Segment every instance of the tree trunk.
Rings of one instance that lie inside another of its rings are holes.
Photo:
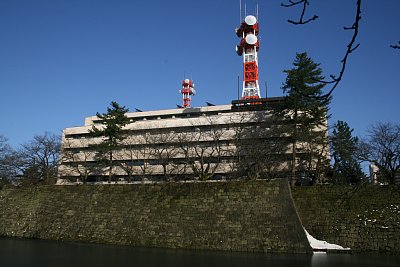
[[[291,174],[291,185],[295,185],[296,183],[296,143],[295,139],[292,143],[292,153]]]
[[[164,162],[162,165],[163,169],[164,177],[166,180],[167,181],[171,180],[167,177],[167,166]]]
[[[112,154],[112,150],[110,150],[109,157],[110,166],[109,167],[109,175],[108,180],[109,184],[111,182],[112,174],[113,161],[112,158],[113,158]]]
[[[297,180],[296,175],[296,165],[297,147],[296,149],[297,141],[297,137],[298,139],[297,132],[297,121],[298,113],[297,109],[295,109],[294,114],[294,119],[293,117],[294,125],[293,135],[292,138],[293,138],[292,145],[292,156],[291,180],[291,184],[292,186],[296,184]]]

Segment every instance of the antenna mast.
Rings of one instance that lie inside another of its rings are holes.
[[[259,12],[258,4],[257,2],[256,9],[256,17],[258,22],[259,17],[259,13],[258,10]]]
[[[182,82],[182,89],[179,91],[182,95],[182,100],[183,102],[182,107],[185,108],[190,108],[191,100],[191,96],[196,94],[195,87],[195,86],[192,80],[190,79],[184,79]]]
[[[242,21],[242,1],[240,0],[240,4],[239,2],[240,6],[240,17],[239,15],[240,19],[240,24]]]
[[[258,99],[262,96],[260,94],[258,74],[258,58],[259,42],[258,38],[259,28],[258,22],[256,17],[252,15],[247,15],[241,23],[240,27],[236,29],[237,36],[241,39],[240,44],[236,46],[236,51],[239,56],[243,56],[243,64],[244,72],[243,79],[242,100],[253,99]],[[257,16],[258,14],[258,5],[257,7]],[[245,6],[245,14],[246,12],[246,4]]]

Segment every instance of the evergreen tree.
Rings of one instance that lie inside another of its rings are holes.
[[[360,164],[356,157],[357,157],[357,151],[359,142],[358,138],[352,135],[353,131],[346,122],[339,120],[334,124],[332,134],[330,140],[331,148],[331,152],[334,160],[333,171],[333,182],[337,184],[340,183],[355,183],[359,182],[363,175]]]
[[[285,82],[282,87],[283,92],[287,94],[283,108],[279,113],[283,121],[283,125],[287,126],[285,131],[290,133],[290,144],[292,152],[290,163],[291,169],[291,183],[295,185],[298,181],[297,173],[301,172],[307,174],[313,182],[320,181],[324,171],[329,164],[326,159],[327,139],[326,131],[318,131],[319,126],[326,127],[328,110],[327,106],[331,99],[329,98],[321,98],[325,84],[319,81],[324,79],[321,68],[305,53],[297,53],[293,64],[294,68],[284,71],[287,75]]]
[[[124,114],[128,112],[128,109],[120,106],[116,101],[111,102],[111,107],[107,108],[107,112],[102,114],[98,113],[96,114],[100,121],[103,127],[97,127],[93,125],[90,133],[95,137],[103,137],[103,141],[97,145],[99,155],[102,160],[107,163],[109,170],[109,174],[108,181],[110,182],[112,178],[113,158],[113,151],[117,148],[119,144],[124,138],[123,131],[123,127],[130,122],[129,118]]]

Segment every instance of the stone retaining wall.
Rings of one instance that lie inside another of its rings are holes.
[[[33,238],[131,245],[135,246],[242,251],[263,252],[282,252],[311,253],[310,248],[300,222],[295,211],[286,179],[270,181],[216,182],[151,184],[141,185],[63,186],[53,186],[24,189],[3,188],[0,192],[0,236]]]
[[[382,186],[364,185],[359,187],[341,186],[326,186],[296,187],[292,188],[292,192],[295,203],[302,222],[307,231],[315,238],[351,248],[353,252],[368,252],[400,255],[400,186]]]

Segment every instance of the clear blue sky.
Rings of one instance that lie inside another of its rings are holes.
[[[218,104],[227,104],[237,96],[237,75],[242,73],[242,59],[235,54],[235,46],[239,41],[234,32],[239,23],[239,0],[172,0],[168,1],[154,0],[0,0],[0,133],[8,137],[14,146],[30,140],[35,135],[47,131],[59,134],[63,128],[82,125],[85,117],[104,111],[113,99],[131,110],[137,108],[148,110],[172,108],[181,103],[181,97],[178,93],[182,76],[192,77],[197,87],[197,93],[192,102],[193,106],[204,106],[206,101]],[[362,17],[359,36],[360,48],[350,57],[344,79],[335,92],[331,107],[332,116],[331,123],[339,119],[347,121],[357,134],[364,135],[369,124],[378,121],[389,121],[400,123],[399,115],[400,91],[399,85],[400,69],[400,51],[388,47],[400,41],[399,15],[400,0],[363,0]],[[259,54],[259,64],[261,85],[268,81],[269,96],[282,96],[281,86],[285,78],[283,70],[290,68],[296,53],[306,51],[315,61],[320,63],[325,75],[338,74],[341,59],[345,51],[345,46],[351,37],[351,32],[343,31],[343,26],[351,26],[355,15],[355,0],[312,0],[308,15],[318,14],[320,19],[305,26],[295,26],[287,23],[288,18],[296,19],[300,10],[282,8],[279,0],[259,1],[259,15],[261,46]],[[247,13],[255,9],[256,0],[247,0]]]

